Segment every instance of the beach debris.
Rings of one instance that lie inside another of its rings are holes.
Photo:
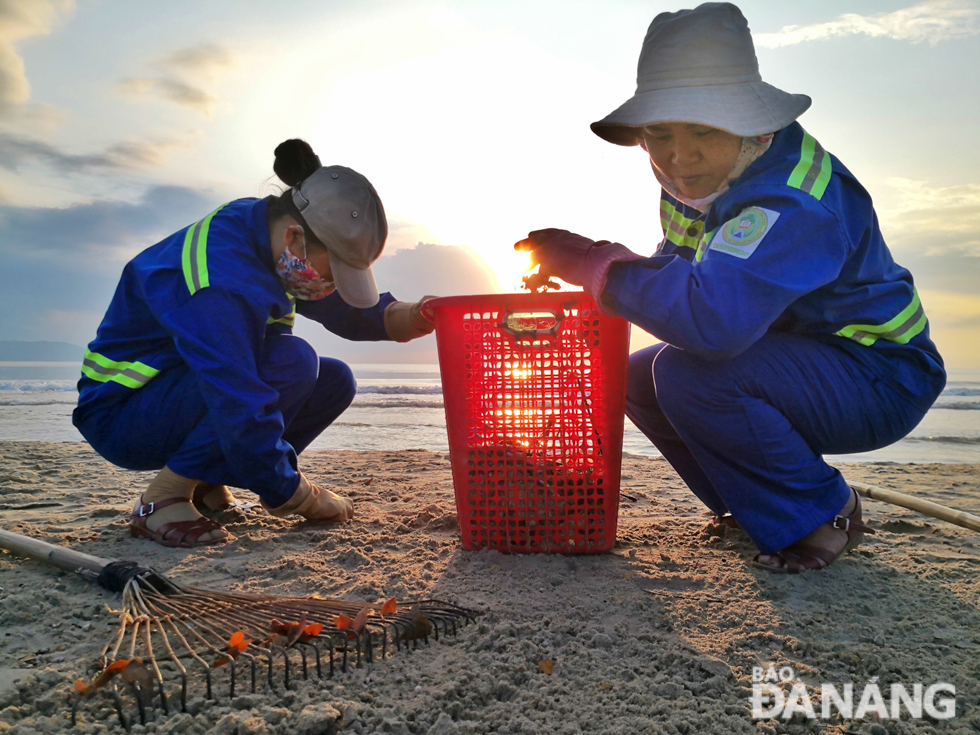
[[[214,663],[214,667],[218,667],[226,665],[247,649],[251,641],[245,639],[243,631],[237,631],[231,637],[228,642],[228,650],[226,655],[221,657]]]
[[[105,667],[95,676],[91,682],[87,684],[81,679],[77,679],[74,684],[75,691],[83,695],[87,695],[104,686],[114,677],[119,674],[124,670],[132,663],[139,662],[139,659],[125,659],[115,661]]]
[[[422,614],[422,610],[420,605],[415,605],[410,608],[407,616],[408,620],[411,624],[401,639],[407,641],[427,640],[429,635],[433,633],[434,628],[432,624],[426,616]]]
[[[354,632],[347,633],[348,640],[355,640],[363,630],[367,622],[368,616],[372,613],[369,607],[363,607],[354,619],[352,619],[344,613],[335,616],[334,621],[335,627],[340,630],[349,630]]]
[[[561,286],[550,278],[550,276],[539,273],[534,273],[522,277],[522,285],[525,289],[534,293],[545,292],[550,289],[555,290],[560,290]]]
[[[394,614],[397,610],[397,603],[396,598],[392,597],[385,602],[382,607],[380,611],[380,615],[382,616]]]
[[[554,664],[553,660],[549,658],[544,658],[539,664],[539,668],[541,672],[549,676],[553,674],[554,670]]]

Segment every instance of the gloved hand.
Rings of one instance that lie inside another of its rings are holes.
[[[601,307],[601,295],[605,288],[609,269],[613,263],[643,258],[620,244],[607,241],[595,241],[564,230],[552,229],[529,232],[529,237],[515,244],[515,250],[531,252],[532,266],[540,264],[540,273],[549,276],[556,276],[570,284],[582,286]]]
[[[427,301],[437,297],[428,294],[417,302],[411,303],[396,301],[387,306],[384,313],[384,324],[386,332],[391,339],[398,342],[406,342],[430,334],[435,328],[435,324],[422,314],[422,305]]]
[[[281,506],[272,509],[263,500],[262,505],[272,516],[285,517],[293,514],[300,515],[309,520],[324,520],[329,519],[344,523],[353,517],[353,504],[350,499],[312,484],[301,471],[299,485],[291,498]]]

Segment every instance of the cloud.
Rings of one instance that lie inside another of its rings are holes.
[[[919,43],[926,42],[933,46],[941,41],[971,37],[980,33],[980,10],[968,0],[927,0],[913,6],[888,13],[865,15],[850,13],[842,15],[833,21],[802,26],[798,25],[786,26],[774,33],[753,34],[755,43],[758,47],[774,48],[853,35],[864,35],[876,38],[882,37]]]
[[[424,295],[437,295],[442,296],[481,293],[491,293],[499,290],[493,273],[477,254],[463,246],[451,246],[419,243],[413,248],[406,248],[380,258],[372,268],[381,291],[390,291],[401,300],[416,300]]]
[[[918,248],[927,256],[947,256],[954,252],[965,256],[980,257],[980,184],[968,184],[945,187],[933,187],[928,182],[901,178],[889,178],[885,183],[890,187],[890,195],[879,209],[883,227],[897,244],[914,239],[918,244]],[[933,242],[922,247],[931,238]]]
[[[203,44],[198,46],[180,49],[159,60],[157,64],[164,69],[193,78],[212,81],[237,64],[237,58],[228,50],[215,44]]]
[[[199,112],[207,117],[212,117],[217,105],[217,99],[201,87],[202,83],[212,83],[237,64],[237,57],[226,49],[215,44],[203,44],[178,50],[153,62],[151,66],[162,71],[161,75],[150,77],[127,78],[120,81],[116,88],[121,95],[138,100],[162,100]]]
[[[122,95],[134,98],[142,97],[165,100],[197,111],[208,117],[212,116],[217,103],[216,98],[200,89],[182,81],[176,79],[164,77],[156,78],[129,78],[121,80],[116,88]]]
[[[50,33],[60,17],[68,13],[74,6],[73,0],[0,0],[0,116],[13,109],[25,105],[30,100],[30,85],[26,77],[23,59],[17,51],[17,43],[29,37]]]
[[[144,169],[161,165],[167,151],[184,146],[185,142],[174,137],[152,141],[126,140],[112,145],[101,152],[88,154],[71,153],[46,142],[0,131],[0,168],[17,171],[30,164],[40,162],[60,173],[67,174],[112,172]]]
[[[944,187],[931,186],[928,182],[901,178],[886,179],[887,186],[876,206],[883,234],[897,261],[911,271],[919,288],[959,295],[980,293],[980,185],[968,184]]]
[[[35,208],[0,205],[0,253],[4,260],[3,269],[11,274],[22,271],[25,275],[34,269],[31,263],[41,258],[54,259],[58,262],[70,261],[94,270],[106,267],[116,268],[118,263],[207,213],[215,207],[215,200],[203,193],[189,188],[170,186],[156,186],[146,191],[139,201],[131,202],[105,200],[79,204],[64,208]]]

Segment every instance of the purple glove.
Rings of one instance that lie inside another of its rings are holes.
[[[561,229],[547,229],[531,232],[527,238],[515,244],[515,250],[531,252],[532,265],[541,265],[540,273],[557,277],[568,283],[583,287],[601,308],[601,295],[605,288],[609,270],[613,263],[636,260],[644,257],[634,253],[621,244],[607,241],[593,241],[579,235]]]

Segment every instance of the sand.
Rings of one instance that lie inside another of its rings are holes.
[[[251,735],[286,733],[668,733],[980,733],[980,535],[891,506],[867,501],[866,513],[882,532],[827,570],[797,577],[771,575],[748,565],[755,549],[738,530],[712,536],[705,511],[664,461],[626,457],[618,543],[613,552],[599,556],[519,555],[462,551],[456,521],[448,456],[424,451],[309,453],[302,464],[314,479],[333,485],[355,498],[356,521],[344,526],[224,513],[220,519],[237,540],[220,547],[175,551],[128,537],[125,522],[136,493],[151,476],[114,469],[83,444],[0,443],[0,527],[101,556],[135,559],[197,586],[367,600],[431,596],[479,609],[484,615],[457,636],[320,684],[301,684],[284,696],[265,693],[206,703],[197,695],[188,714],[156,718],[133,732]],[[0,553],[0,735],[67,732],[72,683],[98,654],[116,622],[108,611],[120,598],[70,573]],[[950,720],[805,719],[754,721],[749,714],[753,667],[788,666],[812,689],[824,682],[853,682],[857,696],[874,677],[886,693],[890,683],[949,682],[957,688],[956,717]],[[904,465],[884,464],[841,465],[849,478],[924,497],[980,514],[980,465]],[[124,732],[106,704],[82,710],[78,733]],[[540,665],[548,659],[555,666],[549,676]]]

